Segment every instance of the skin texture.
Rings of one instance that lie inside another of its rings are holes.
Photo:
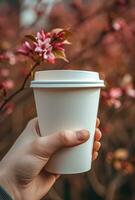
[[[0,163],[0,185],[11,195],[14,200],[28,200],[30,199],[35,200],[39,200],[44,197],[53,185],[60,175],[56,174],[52,174],[45,171],[44,167],[53,154],[60,149],[64,147],[72,147],[83,143],[87,141],[90,136],[89,132],[86,130],[71,131],[69,130],[63,131],[49,135],[50,136],[41,137],[39,131],[37,119],[32,119],[28,124],[24,130],[10,150],[2,160]],[[100,123],[98,118],[97,120],[95,134],[95,139],[93,149],[93,161],[98,157],[98,152],[101,146],[100,141],[101,137],[101,133],[98,127]]]

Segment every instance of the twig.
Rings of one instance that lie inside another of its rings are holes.
[[[31,74],[34,70],[40,63],[41,62],[36,62],[31,69],[25,78],[20,88],[17,90],[12,94],[6,98],[0,107],[0,111],[4,110],[3,109],[7,104],[10,100],[11,100],[17,95],[24,90],[25,86],[27,82],[27,81],[31,75]]]
[[[90,174],[88,172],[86,176],[87,176],[87,180],[90,185],[94,190],[100,197],[105,197],[106,191],[106,187],[101,183],[99,181],[94,170],[92,170]]]

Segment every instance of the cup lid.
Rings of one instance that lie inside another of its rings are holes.
[[[76,87],[104,87],[104,81],[99,79],[99,73],[97,72],[90,71],[72,70],[48,70],[46,71],[39,71],[35,73],[35,78],[32,82],[31,80],[31,87],[34,88],[55,88]]]

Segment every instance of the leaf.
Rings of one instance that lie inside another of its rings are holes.
[[[64,36],[65,40],[66,39],[70,36],[72,35],[71,31],[67,29],[68,30],[63,30]]]
[[[63,33],[64,35],[63,39],[67,39],[70,35],[71,36],[72,33],[71,32],[69,29],[65,29],[55,28],[57,29],[53,29],[52,32],[53,33],[58,34]]]
[[[26,35],[25,37],[30,40],[34,42],[37,42],[36,38],[32,35]]]
[[[69,62],[67,59],[64,51],[56,50],[54,51],[53,52],[53,53],[57,59],[62,59],[67,62]]]
[[[50,32],[54,33],[58,34],[58,33],[63,31],[64,29],[63,29],[58,28],[54,29]]]
[[[64,39],[63,44],[67,45],[71,45],[71,42],[67,41],[69,40],[65,40]]]

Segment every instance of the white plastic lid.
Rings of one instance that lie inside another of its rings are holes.
[[[34,88],[59,88],[82,87],[104,87],[104,81],[99,79],[99,73],[91,71],[72,70],[48,70],[46,71],[39,71],[35,73],[35,80],[31,81],[31,87]]]

